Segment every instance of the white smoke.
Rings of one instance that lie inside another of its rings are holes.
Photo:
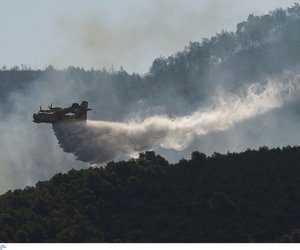
[[[255,83],[249,86],[248,89],[239,95],[222,94],[216,101],[214,105],[208,108],[199,110],[189,115],[182,117],[154,116],[147,118],[142,121],[133,120],[123,123],[100,121],[77,122],[72,124],[66,123],[60,123],[52,125],[61,146],[67,152],[71,152],[75,154],[79,160],[97,163],[105,162],[113,159],[120,155],[124,154],[133,155],[139,152],[153,149],[159,146],[163,148],[179,150],[183,150],[190,145],[194,138],[216,131],[221,131],[229,129],[237,123],[255,117],[271,110],[282,106],[296,97],[299,93],[299,76],[291,73],[285,73],[285,79],[278,80],[270,79],[263,84]]]

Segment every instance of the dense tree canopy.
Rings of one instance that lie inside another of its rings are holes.
[[[38,182],[35,187],[28,187],[23,190],[9,191],[0,197],[0,219],[1,227],[0,236],[1,242],[299,242],[299,221],[300,195],[298,191],[300,187],[300,147],[291,147],[271,149],[262,146],[258,151],[250,150],[240,153],[229,153],[225,155],[216,153],[209,157],[202,153],[193,152],[190,160],[182,160],[176,164],[170,164],[162,157],[152,152],[141,153],[139,158],[126,161],[108,163],[105,168],[91,168],[84,170],[71,170],[66,174],[58,173],[48,181]]]

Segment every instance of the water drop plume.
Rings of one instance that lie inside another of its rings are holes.
[[[262,114],[271,110],[282,106],[287,102],[293,99],[299,93],[297,85],[299,76],[290,78],[288,82],[282,83],[270,80],[262,84],[256,83],[252,84],[244,91],[238,95],[228,94],[224,93],[214,100],[214,104],[209,107],[202,108],[188,115],[181,117],[170,117],[162,115],[152,116],[142,120],[132,120],[122,123],[118,122],[98,121],[87,120],[86,122],[60,123],[53,124],[53,128],[60,145],[65,152],[70,152],[76,155],[78,159],[86,162],[101,163],[114,159],[121,154],[133,155],[139,152],[154,149],[159,146],[163,148],[178,150],[182,150],[189,146],[194,138],[216,131],[221,131],[226,130],[234,126],[235,124]]]

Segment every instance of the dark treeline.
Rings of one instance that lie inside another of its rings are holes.
[[[7,242],[300,242],[300,216],[299,212],[300,202],[300,147],[290,147],[271,149],[262,146],[258,151],[250,150],[240,153],[227,153],[227,155],[216,153],[209,157],[202,153],[193,152],[190,160],[181,159],[177,164],[170,164],[163,158],[153,152],[140,153],[139,158],[116,163],[111,161],[105,168],[91,168],[84,170],[71,170],[66,174],[58,173],[48,181],[38,182],[35,187],[28,187],[23,190],[9,191],[0,197],[0,242]]]
[[[247,20],[237,24],[236,32],[222,32],[209,39],[204,39],[200,42],[191,42],[184,50],[166,58],[160,57],[154,60],[148,72],[142,76],[138,74],[128,74],[124,69],[116,70],[112,69],[108,70],[86,70],[76,67],[70,67],[65,70],[57,70],[50,66],[44,70],[35,71],[25,66],[8,69],[4,66],[0,72],[0,92],[2,96],[13,89],[28,86],[28,82],[39,81],[51,85],[52,81],[59,81],[66,85],[68,81],[76,81],[87,90],[83,94],[92,104],[94,100],[103,99],[103,108],[99,116],[106,119],[122,120],[128,113],[139,112],[145,114],[145,110],[149,113],[154,112],[151,108],[155,107],[155,113],[160,109],[156,109],[161,106],[161,111],[170,115],[178,115],[186,113],[187,108],[190,112],[209,101],[217,88],[233,91],[248,83],[263,80],[267,76],[281,74],[283,70],[293,67],[300,62],[300,5],[295,3],[292,7],[285,9],[277,9],[263,16],[249,15]],[[107,114],[105,110],[111,111]]]

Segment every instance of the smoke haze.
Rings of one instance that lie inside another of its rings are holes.
[[[262,145],[273,146],[282,146],[290,144],[297,144],[300,139],[298,131],[299,117],[297,111],[298,104],[285,109],[281,109],[297,100],[299,76],[295,73],[287,72],[280,77],[270,78],[267,82],[255,83],[234,94],[220,91],[215,95],[211,96],[209,104],[200,107],[192,113],[178,116],[170,115],[154,115],[158,112],[163,113],[159,108],[148,112],[144,102],[137,103],[133,106],[122,104],[121,100],[116,101],[113,97],[118,90],[109,80],[102,79],[101,88],[98,82],[90,81],[87,86],[79,79],[75,80],[73,72],[46,71],[42,76],[29,83],[26,88],[10,92],[0,108],[1,121],[0,126],[0,139],[2,147],[0,153],[0,189],[1,193],[13,188],[21,188],[49,178],[58,172],[65,172],[73,168],[78,169],[85,168],[89,164],[81,162],[105,162],[127,154],[132,156],[143,150],[154,149],[172,162],[184,157],[189,157],[192,150],[197,150],[210,154],[215,151],[222,152],[246,149],[247,147],[256,148]],[[50,125],[46,124],[33,124],[31,115],[38,110],[40,104],[48,105],[52,103],[56,106],[65,107],[83,100],[89,100],[89,106],[94,109],[88,114],[90,120],[84,125],[78,123],[54,126],[54,130],[58,139],[54,135]],[[173,95],[171,101],[188,110],[178,95]],[[142,110],[131,118],[132,110]],[[120,122],[98,121],[109,120],[119,120]],[[76,157],[83,161],[75,161]],[[58,145],[58,140],[61,145],[62,149]],[[274,110],[279,110],[274,115]],[[294,72],[299,71],[296,67]],[[70,153],[66,154],[63,150]]]
[[[260,14],[272,8],[278,7],[283,5],[282,1],[275,0],[265,3],[253,1],[247,3],[236,0],[198,0],[186,2],[174,0],[157,0],[130,4],[122,11],[114,9],[111,13],[100,9],[96,12],[91,11],[84,16],[72,13],[64,13],[58,16],[57,27],[60,36],[69,41],[60,51],[50,58],[52,64],[59,66],[64,65],[83,65],[88,68],[109,68],[113,65],[117,68],[123,66],[127,71],[132,72],[146,73],[153,60],[160,55],[167,56],[181,50],[191,41],[199,41],[205,37],[209,37],[223,30],[234,30],[237,22],[247,17],[249,13]]]

